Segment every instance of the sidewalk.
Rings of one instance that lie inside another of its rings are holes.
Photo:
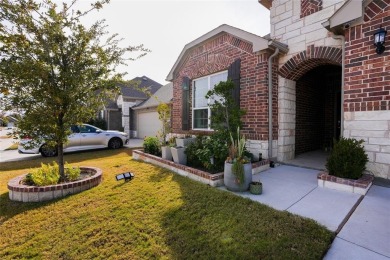
[[[284,210],[304,217],[311,218],[334,232],[339,232],[325,259],[390,259],[390,189],[373,185],[362,201],[360,195],[317,187],[317,170],[306,169],[297,167],[282,165],[253,176],[254,181],[260,180],[263,184],[263,193],[259,195],[253,195],[247,192],[236,194],[262,203],[279,210]]]

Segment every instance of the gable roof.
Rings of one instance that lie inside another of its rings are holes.
[[[232,26],[225,24],[220,26],[189,43],[185,45],[183,49],[171,70],[167,76],[166,81],[173,81],[173,74],[176,69],[180,64],[182,59],[188,51],[207,40],[215,37],[223,33],[227,33],[236,37],[242,40],[252,44],[253,48],[253,52],[258,52],[270,48],[279,48],[283,52],[287,52],[287,45],[274,41],[266,39],[262,37],[248,32]]]
[[[142,89],[146,88],[153,94],[163,85],[145,76],[141,76],[143,77],[137,77],[131,80],[131,83],[127,84],[120,84],[120,91],[122,96],[132,98],[147,99],[148,97],[146,94],[141,91],[137,90],[140,88]],[[134,87],[134,82],[138,82],[139,84],[135,86]]]
[[[172,83],[168,83],[156,91],[153,96],[139,105],[135,107],[132,108],[136,110],[141,109],[153,107],[157,107],[158,106],[160,102],[167,103],[171,102],[173,97],[173,85]]]

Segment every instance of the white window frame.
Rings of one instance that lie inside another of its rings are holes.
[[[214,129],[210,128],[211,121],[210,118],[211,116],[210,99],[207,100],[207,107],[199,107],[195,108],[194,106],[195,102],[195,81],[200,80],[206,78],[208,78],[208,90],[210,90],[215,86],[210,86],[210,83],[211,77],[217,75],[226,73],[227,75],[228,71],[226,70],[216,73],[210,74],[206,76],[194,79],[192,82],[192,105],[191,109],[192,117],[192,129],[195,130],[199,130],[203,131],[207,130],[211,131]],[[194,111],[197,110],[203,110],[206,109],[208,110],[208,119],[207,128],[194,128],[194,120],[195,122],[194,113],[195,115]]]

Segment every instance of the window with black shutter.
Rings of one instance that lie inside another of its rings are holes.
[[[232,91],[232,95],[238,107],[240,107],[240,74],[241,60],[239,59],[237,59],[229,66],[228,71],[228,79],[230,79],[232,80],[234,84],[234,88]]]

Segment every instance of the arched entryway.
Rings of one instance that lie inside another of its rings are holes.
[[[284,162],[289,161],[309,152],[316,151],[320,151],[320,158],[321,162],[313,165],[322,165],[316,168],[323,168],[325,163],[326,154],[324,152],[329,151],[334,139],[340,137],[341,109],[341,80],[342,76],[341,61],[341,49],[332,47],[319,47],[309,46],[306,50],[294,56],[280,68],[279,73],[279,125],[278,152],[278,160]]]
[[[340,134],[341,110],[340,104],[341,82],[341,66],[333,65],[321,65],[307,72],[296,81],[296,114],[295,147],[295,155],[317,150],[321,150],[328,151],[332,145],[334,138],[339,138]]]

